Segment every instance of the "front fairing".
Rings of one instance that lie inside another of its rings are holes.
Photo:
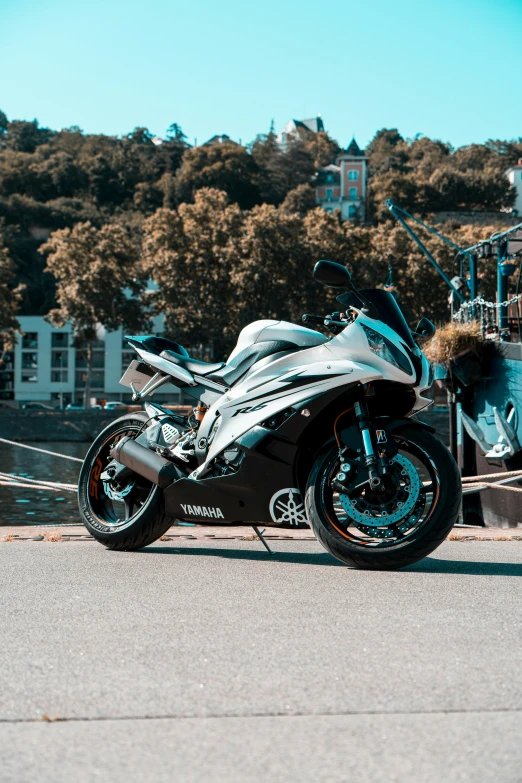
[[[426,394],[433,384],[433,375],[430,363],[417,345],[412,341],[407,342],[389,326],[381,321],[372,319],[358,311],[358,316],[345,329],[328,343],[329,348],[338,355],[348,356],[355,361],[362,360],[380,370],[383,379],[400,383],[410,386],[415,390],[416,401],[412,411],[416,412],[432,404],[432,400]],[[392,342],[407,358],[411,369],[411,373],[406,373],[394,365],[370,352],[368,341],[363,328],[363,324],[377,332]]]
[[[359,313],[357,318],[350,323],[344,330],[329,341],[328,348],[339,357],[349,358],[354,361],[361,361],[366,364],[370,364],[380,371],[381,376],[387,380],[410,385],[416,385],[417,375],[413,361],[420,359],[420,352],[415,345],[416,354],[393,329],[381,321],[370,318]],[[363,325],[383,336],[399,349],[405,360],[405,365],[410,367],[410,372],[406,372],[370,350],[369,343]]]

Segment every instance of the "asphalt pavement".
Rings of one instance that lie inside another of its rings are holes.
[[[522,685],[521,612],[522,542],[512,541],[448,541],[430,557],[409,569],[392,573],[351,570],[337,563],[314,541],[271,541],[275,556],[267,555],[258,541],[192,540],[160,542],[138,553],[110,553],[91,540],[65,542],[9,541],[0,544],[0,776],[2,783],[82,781],[354,781],[520,781],[522,777]]]

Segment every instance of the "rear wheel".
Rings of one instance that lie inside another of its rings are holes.
[[[130,473],[119,484],[102,480],[101,475],[111,460],[110,452],[114,445],[125,436],[138,437],[149,417],[142,411],[123,416],[112,423],[100,433],[93,443],[86,456],[80,473],[78,490],[79,510],[83,523],[95,539],[110,549],[130,551],[139,549],[155,541],[169,529],[173,520],[165,515],[163,494],[161,489],[135,473]]]
[[[332,555],[346,564],[365,569],[396,569],[412,564],[430,554],[446,537],[457,520],[461,499],[461,485],[459,471],[451,454],[439,440],[424,429],[409,425],[393,435],[399,451],[393,459],[389,478],[385,479],[385,492],[377,493],[367,484],[356,486],[346,493],[336,491],[332,485],[341,471],[338,449],[334,447],[318,459],[313,468],[307,485],[305,502],[308,519],[317,538]]]

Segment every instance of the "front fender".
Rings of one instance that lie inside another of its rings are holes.
[[[415,427],[435,433],[435,429],[429,425],[416,419],[406,418],[376,417],[371,420],[375,431],[384,430],[389,436],[399,432],[406,427]],[[357,423],[352,423],[349,427],[343,428],[339,433],[340,442],[356,451],[362,449],[362,438]],[[335,441],[332,438],[325,447],[329,447]]]
[[[430,425],[417,419],[407,418],[399,418],[395,419],[380,417],[373,420],[377,426],[382,423],[382,424],[387,431],[391,433],[395,432],[406,426],[412,426],[421,428],[435,434],[436,429]]]

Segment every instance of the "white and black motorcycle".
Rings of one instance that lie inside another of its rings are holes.
[[[83,522],[95,538],[110,549],[137,550],[160,538],[175,520],[212,524],[310,526],[323,546],[340,561],[363,568],[394,569],[409,565],[429,554],[443,541],[457,519],[461,497],[460,475],[452,456],[427,425],[409,417],[431,403],[426,393],[432,383],[431,366],[416,344],[435,333],[431,322],[424,318],[412,335],[392,293],[378,289],[356,290],[345,267],[329,261],[319,261],[314,270],[316,281],[344,291],[337,299],[345,310],[325,316],[303,315],[304,323],[324,324],[334,335],[328,338],[318,331],[283,321],[260,320],[244,328],[227,362],[207,363],[192,358],[180,344],[155,336],[127,338],[139,356],[120,379],[138,402],[169,382],[195,399],[193,414],[184,418],[148,400],[142,411],[121,416],[97,437],[84,460],[79,483],[79,506]]]

